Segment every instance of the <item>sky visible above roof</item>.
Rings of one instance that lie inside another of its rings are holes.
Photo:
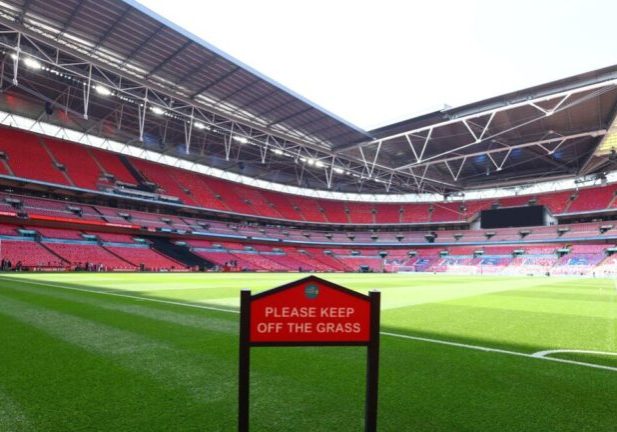
[[[359,127],[368,130],[449,106],[457,106],[607,66],[617,64],[614,36],[617,1],[523,0],[505,3],[486,0],[423,2],[386,0],[378,2],[373,0],[292,2],[280,0],[228,0],[223,2],[184,0],[137,0],[145,6],[326,110]]]

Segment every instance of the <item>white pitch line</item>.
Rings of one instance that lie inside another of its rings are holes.
[[[538,353],[531,354],[501,349],[461,343],[436,339],[386,332],[381,332],[382,335],[390,336],[400,338],[414,340],[443,345],[458,347],[467,349],[508,355],[555,362],[575,365],[617,372],[617,367],[601,365],[593,363],[581,362],[572,360],[540,356],[534,355]],[[573,350],[565,350],[570,352]]]
[[[25,281],[23,280],[5,277],[0,276],[0,280],[3,280],[43,286],[52,286],[58,288],[69,290],[91,293],[114,296],[134,299],[143,301],[143,300],[160,303],[176,305],[201,309],[239,314],[239,310],[228,309],[182,302],[147,297],[113,292],[88,289],[67,286],[58,284],[51,282],[38,282],[29,280]]]
[[[380,332],[381,335],[399,338],[455,347],[486,352],[490,352],[507,355],[568,364],[617,372],[617,367],[608,366],[571,360],[547,357],[537,355],[537,354],[551,351],[542,351],[538,353],[530,354],[520,352],[463,343],[437,339],[395,333],[387,332]],[[27,281],[0,276],[0,280],[15,281],[27,284],[46,286],[51,286],[62,289],[128,298],[144,301],[149,301],[208,310],[239,314],[239,310],[226,309],[188,303],[165,300],[106,291],[102,291],[79,288],[62,285],[51,282],[39,282],[28,280]]]
[[[549,350],[536,352],[531,356],[538,357],[545,357],[552,354],[567,353],[576,353],[587,354],[598,355],[617,356],[617,352],[596,351],[592,350],[565,349],[559,349],[555,350]]]

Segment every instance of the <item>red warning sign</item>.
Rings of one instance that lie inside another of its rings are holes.
[[[250,303],[250,321],[249,344],[338,344],[352,343],[367,344],[371,338],[371,302],[370,297],[315,277],[310,277],[252,296]]]

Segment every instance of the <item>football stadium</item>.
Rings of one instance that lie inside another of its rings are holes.
[[[460,106],[444,108],[369,131],[343,120],[136,2],[128,0],[0,0],[0,431],[239,431],[240,291],[256,294],[312,275],[360,294],[380,291],[378,400],[377,429],[366,426],[367,347],[352,343],[347,346],[266,346],[250,350],[250,430],[255,431],[349,432],[354,431],[617,431],[617,65],[595,70]],[[319,293],[305,291],[309,302]]]

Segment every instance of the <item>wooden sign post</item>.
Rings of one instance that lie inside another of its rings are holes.
[[[238,432],[249,432],[250,349],[254,347],[297,346],[367,346],[367,354],[365,432],[377,432],[377,426],[380,305],[380,293],[374,290],[367,296],[314,276],[309,277],[254,295],[248,290],[242,290],[241,298],[239,373],[239,397]]]

